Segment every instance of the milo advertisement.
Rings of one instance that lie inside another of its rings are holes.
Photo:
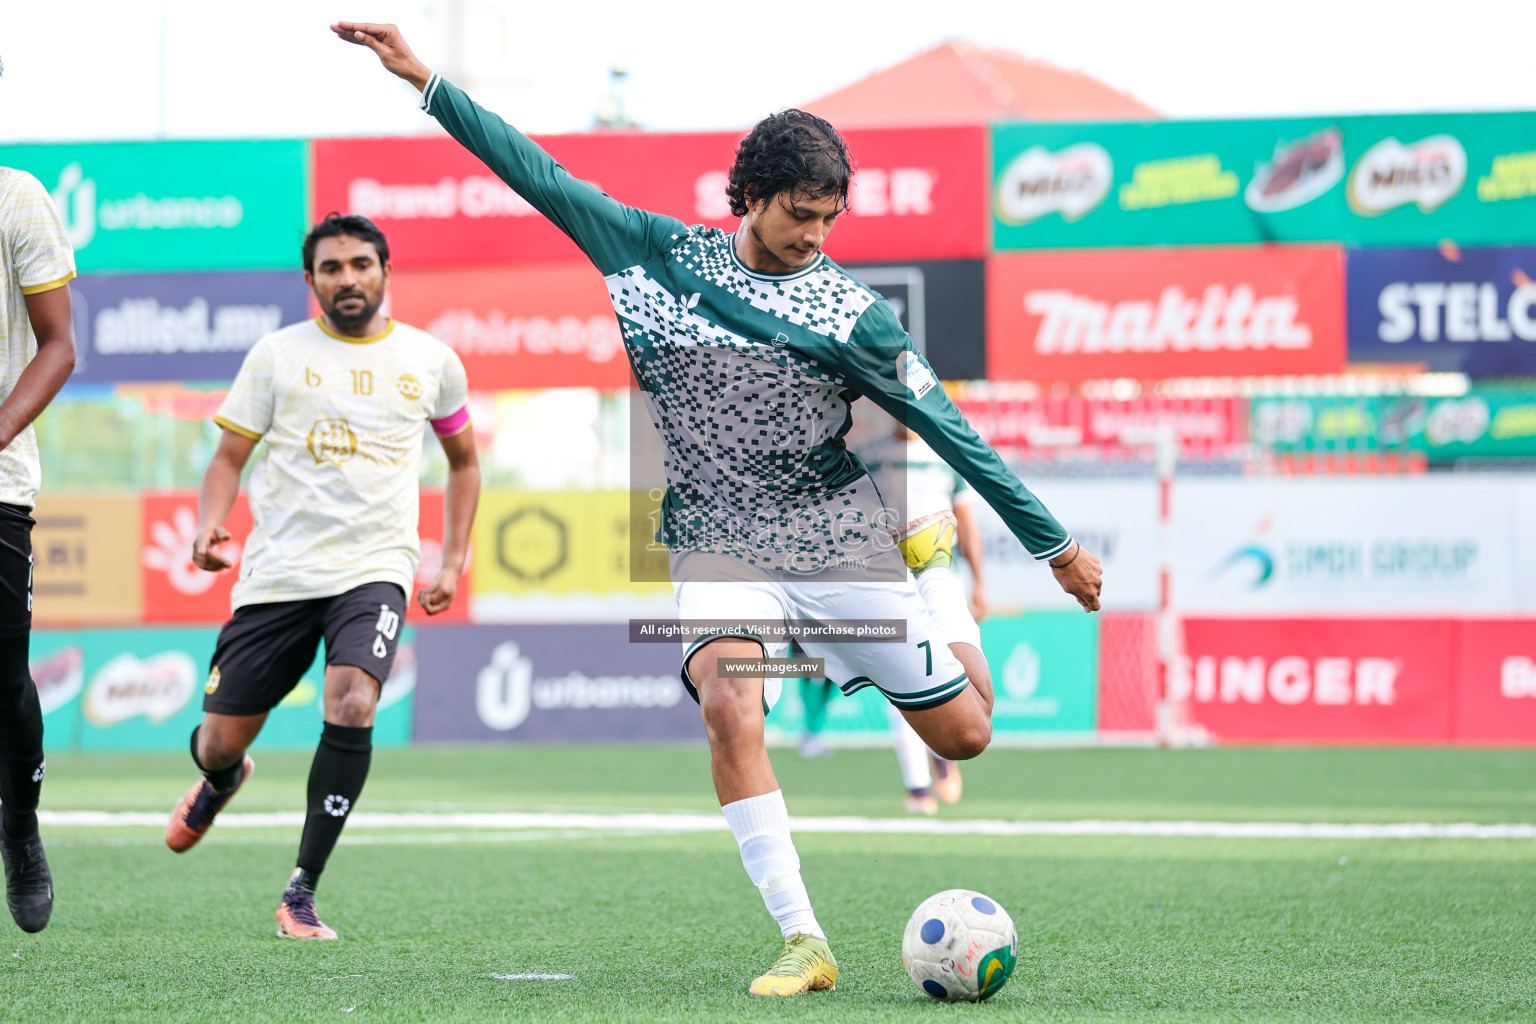
[[[43,645],[34,640],[34,676],[40,664],[45,670],[38,683],[47,716],[51,699],[61,720],[73,728],[73,748],[90,751],[143,750],[186,750],[191,731],[202,719],[202,695],[220,680],[208,670],[217,637],[216,628],[156,629],[97,630],[79,634],[43,634]],[[314,747],[323,725],[323,651],[296,686],[270,714],[253,749],[302,749]],[[407,628],[399,645],[393,674],[383,687],[373,733],[375,746],[403,746],[409,742],[416,679],[415,632]],[[49,749],[64,750],[57,731],[49,733]],[[53,729],[53,719],[45,717],[45,728]],[[73,685],[78,696],[65,697]]]
[[[50,192],[68,232],[80,271],[119,270],[282,269],[299,267],[299,248],[306,229],[307,143],[301,140],[267,141],[182,141],[6,146],[5,164],[33,173]]]
[[[994,126],[992,200],[997,249],[1143,245],[1195,245],[1338,240],[1363,245],[1503,244],[1536,238],[1536,113],[1398,115],[1186,122],[1078,124],[1007,124]]]

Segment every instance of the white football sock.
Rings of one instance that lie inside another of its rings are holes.
[[[970,611],[961,580],[950,567],[942,566],[926,570],[916,577],[919,593],[932,615],[944,644],[965,643],[981,650],[980,629]]]
[[[931,787],[933,781],[928,758],[928,747],[896,707],[887,703],[887,711],[897,757],[900,765],[904,783],[908,790]]]
[[[768,911],[780,925],[782,935],[787,938],[796,934],[807,934],[822,939],[826,937],[815,917],[800,871],[800,862],[791,838],[786,804],[781,789],[770,793],[733,802],[722,807],[722,811],[739,845],[743,863],[749,877],[761,894]]]

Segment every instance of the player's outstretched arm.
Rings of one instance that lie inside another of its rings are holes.
[[[339,21],[331,28],[342,40],[374,50],[386,68],[423,92],[422,107],[456,139],[511,188],[570,237],[605,275],[642,263],[668,246],[672,238],[687,229],[681,222],[624,205],[592,185],[573,176],[540,147],[496,115],[475,103],[461,90],[431,72],[411,52],[396,26]]]
[[[1032,494],[967,422],[939,384],[930,367],[914,350],[895,313],[881,300],[864,312],[846,345],[828,348],[827,360],[849,376],[856,389],[915,432],[992,506],[1035,560],[1046,561],[1053,567],[1065,566],[1080,548],[1042,502]],[[1101,579],[1097,560],[1084,550],[1069,574],[1056,573],[1058,581],[1088,612],[1100,610]]]
[[[217,550],[231,536],[223,524],[238,498],[240,475],[256,444],[257,440],[225,427],[222,431],[218,447],[204,474],[199,497],[199,525],[194,539],[192,562],[205,571],[215,572],[230,568],[233,563]]]
[[[456,434],[439,438],[449,464],[449,475],[445,496],[445,532],[441,567],[432,587],[418,590],[417,599],[422,608],[431,616],[450,608],[467,558],[470,535],[479,497],[481,478],[472,429],[465,429]]]

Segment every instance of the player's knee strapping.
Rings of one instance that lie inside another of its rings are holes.
[[[199,755],[199,736],[201,727],[200,725],[192,731],[190,738],[191,757],[216,792],[225,793],[237,785],[240,780],[244,757],[237,757],[230,765],[212,770],[207,766]]]
[[[0,806],[0,825],[11,838],[25,838],[35,833],[37,828],[36,812],[45,765],[43,750],[43,720],[37,689],[29,670],[27,636],[0,638]]]
[[[371,763],[372,727],[349,727],[326,722],[312,766],[308,784],[308,809],[297,865],[314,877],[321,873],[349,815],[361,794]]]

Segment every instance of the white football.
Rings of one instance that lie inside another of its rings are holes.
[[[1017,953],[1017,931],[1009,915],[997,902],[980,893],[962,888],[940,892],[920,904],[909,921],[903,939],[903,963],[914,982],[929,996],[946,1001],[982,1001],[1001,989],[1015,968]]]

